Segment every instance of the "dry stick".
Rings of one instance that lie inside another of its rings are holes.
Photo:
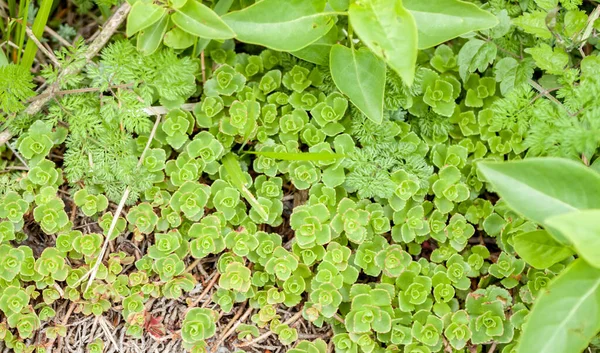
[[[192,308],[196,306],[210,290],[214,285],[220,276],[221,275],[217,272],[213,277],[199,297],[194,300],[188,307],[188,311]]]
[[[108,247],[109,242],[115,228],[120,215],[131,190],[129,186],[127,186],[120,201],[110,226],[100,254],[96,260],[95,264],[87,274],[82,277],[82,279],[86,277],[89,273],[89,278],[84,293],[88,289],[92,282],[95,278],[96,274],[104,256]],[[145,155],[151,144],[162,116],[158,115],[145,147],[138,161],[136,168],[139,168],[143,162]]]
[[[273,334],[273,333],[270,329],[269,331],[251,341],[237,345],[238,348],[242,347],[246,347],[259,342],[267,338]],[[289,325],[293,323],[299,319],[302,315],[302,310],[299,311],[299,312],[283,323],[283,325]]]
[[[45,26],[44,31],[51,35],[52,36],[65,46],[69,47],[73,45],[72,44],[66,40],[56,32],[54,30],[47,26]]]
[[[550,94],[548,92],[546,89],[536,82],[530,79],[529,78],[528,82],[531,86],[535,88],[538,92],[546,97],[566,111],[568,115],[573,116],[575,115],[569,111],[557,98]]]
[[[217,351],[219,347],[230,335],[234,333],[238,326],[247,319],[247,318],[251,313],[255,309],[251,307],[247,309],[241,317],[240,316],[247,303],[247,299],[240,308],[236,314],[230,321],[228,325],[222,330],[226,332],[218,339],[216,344],[212,347],[211,353],[213,353]]]
[[[106,23],[93,41],[89,46],[85,54],[85,61],[86,63],[92,60],[105,45],[125,19],[131,8],[128,2],[124,2]],[[25,109],[24,113],[28,115],[36,115],[42,108],[54,95],[53,93],[59,91],[59,83],[65,77],[76,74],[84,68],[80,65],[73,65],[65,68],[59,75],[55,83],[46,88],[43,93],[45,97],[34,102]],[[0,146],[4,145],[13,135],[7,130],[0,132]]]
[[[63,319],[61,323],[61,326],[66,326],[68,322],[68,320],[74,309],[76,305],[76,303],[75,302],[71,302]],[[47,353],[51,353],[52,351],[53,345],[56,339],[57,338],[52,338],[47,344]],[[62,337],[59,338],[62,339]]]
[[[52,62],[57,68],[60,68],[60,64],[54,54],[51,52],[44,46],[41,43],[30,28],[26,25],[25,29],[28,36],[30,40],[31,40],[35,43],[39,50],[43,52]]]

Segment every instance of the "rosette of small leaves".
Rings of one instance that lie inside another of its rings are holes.
[[[8,191],[4,196],[0,204],[0,218],[6,218],[14,223],[18,223],[22,221],[24,215],[27,211],[29,207],[28,202],[23,199],[19,194],[13,191]]]
[[[282,239],[280,235],[275,233],[269,233],[261,231],[257,231],[256,234],[256,238],[258,245],[252,253],[248,254],[248,257],[252,262],[260,264],[261,266],[265,266],[267,262],[273,254],[274,250],[282,245]]]
[[[265,301],[265,304],[259,310],[257,314],[252,315],[251,320],[255,323],[261,328],[267,326],[269,322],[275,319],[279,318],[275,305],[267,305]]]
[[[425,218],[425,212],[423,206],[417,205],[394,213],[393,217],[395,225],[392,229],[392,237],[397,242],[408,243],[413,241],[419,237],[430,233],[429,224]]]
[[[298,333],[296,329],[289,326],[290,325],[280,323],[279,320],[273,320],[270,325],[271,331],[278,336],[280,342],[284,345],[290,345],[298,339]]]
[[[405,271],[396,279],[396,285],[398,288],[398,299],[399,309],[405,312],[409,312],[418,309],[426,309],[427,307],[431,307],[432,301],[431,297],[432,285],[432,280],[430,277],[418,275],[412,271]]]
[[[342,295],[336,286],[330,283],[324,283],[313,289],[310,293],[310,300],[314,307],[318,309],[320,314],[327,318],[331,318],[335,314],[336,314],[341,303],[343,299]]]
[[[18,149],[24,157],[30,160],[30,164],[35,164],[47,156],[54,144],[51,124],[42,120],[36,120],[30,127],[27,133],[23,135],[18,141],[17,146]]]
[[[39,274],[45,277],[49,277],[57,281],[64,281],[67,277],[69,268],[65,263],[64,255],[55,248],[46,248],[42,253],[40,257],[35,261],[35,271]]]
[[[318,103],[315,107],[311,109],[311,114],[313,119],[324,131],[327,136],[333,136],[345,130],[344,127],[339,122],[344,116],[348,107],[348,101],[343,95],[338,92],[334,92],[329,94],[324,102]]]
[[[159,233],[154,235],[155,240],[153,245],[149,246],[147,253],[149,257],[156,260],[167,256],[177,251],[182,246],[183,242],[182,236],[178,230],[173,230],[166,233]]]
[[[218,169],[218,164],[216,161],[224,154],[224,147],[212,134],[206,131],[202,131],[196,135],[192,141],[186,146],[186,151],[191,158],[195,158],[199,157],[204,162],[205,166],[204,168],[207,173],[212,174],[216,173]]]
[[[179,109],[170,111],[167,115],[161,127],[166,136],[166,140],[173,148],[178,149],[182,147],[185,143],[189,141],[188,134],[192,132],[195,122],[195,120],[190,113]]]
[[[332,340],[334,344],[336,353],[353,353],[358,352],[358,347],[356,343],[351,340],[349,333],[338,333],[333,336]]]
[[[3,289],[2,295],[0,295],[0,308],[6,317],[11,317],[20,313],[29,303],[30,297],[22,288],[15,286],[9,286]]]
[[[291,253],[279,245],[277,248],[275,248],[272,255],[265,265],[265,271],[270,274],[276,276],[280,280],[284,281],[289,278],[294,271],[298,268],[298,259]]]
[[[241,293],[247,293],[251,286],[251,270],[244,266],[244,264],[237,262],[232,262],[227,266],[219,279],[219,285],[221,288],[234,290]]]
[[[99,212],[104,211],[108,206],[108,199],[103,195],[90,195],[86,189],[81,189],[74,194],[73,199],[76,205],[80,207],[82,211],[86,216],[90,217],[94,215]]]
[[[261,92],[266,95],[273,92],[278,89],[281,85],[282,79],[282,74],[280,70],[271,70],[263,75],[260,80],[258,87]]]
[[[454,203],[458,203],[467,200],[469,196],[469,188],[461,181],[462,175],[459,169],[453,166],[447,166],[440,170],[438,174],[438,179],[433,183],[432,188],[435,195],[434,203],[439,211],[443,213],[449,213],[454,207]]]
[[[446,304],[454,298],[455,294],[455,290],[452,284],[447,275],[443,272],[438,272],[433,275],[432,280],[434,298],[436,302],[434,310],[441,311],[449,311],[450,308]]]
[[[248,55],[244,53],[240,53],[242,54],[237,54],[236,58],[236,62],[235,69],[244,75],[249,78],[259,73],[262,73],[264,68],[263,64],[263,60],[261,56],[257,55]]]
[[[313,83],[309,77],[311,72],[306,68],[296,65],[292,69],[284,74],[282,80],[283,85],[288,89],[300,93],[306,89]]]
[[[195,181],[199,179],[199,177],[205,166],[202,161],[191,158],[191,156],[186,153],[182,153],[178,155],[177,159],[168,161],[165,169],[166,173],[170,178],[171,183],[176,186],[180,186],[187,181]]]
[[[22,249],[13,247],[9,245],[5,244],[0,244],[0,278],[8,282],[12,282],[20,272],[25,260],[25,254]]]
[[[509,307],[513,299],[506,290],[495,286],[491,286],[485,289],[480,289],[468,295],[465,304],[466,310],[469,316],[469,327],[472,333],[471,343],[476,344],[480,344],[491,341],[496,341],[499,343],[508,343],[512,340],[514,333],[514,327],[506,316],[505,312]]]
[[[58,232],[64,228],[69,224],[69,219],[64,209],[64,204],[62,200],[57,198],[54,198],[46,203],[37,206],[33,212],[35,221],[39,223],[43,231],[47,234],[53,234]]]
[[[78,233],[72,240],[72,245],[73,249],[78,253],[83,255],[87,258],[94,258],[99,255],[101,250],[104,239],[101,234],[94,233],[90,233],[86,234]]]
[[[301,341],[293,348],[287,351],[287,353],[327,353],[327,343],[321,339],[316,340],[311,342],[307,341]]]
[[[100,353],[104,352],[104,342],[99,338],[96,339],[87,345],[87,349],[89,353]]]
[[[262,197],[257,197],[257,203],[252,206],[248,214],[251,220],[257,224],[261,224],[263,223],[268,224],[274,227],[278,226],[282,223],[282,219],[283,205],[282,201],[275,199],[270,199]],[[262,212],[258,210],[258,207],[262,208],[262,211],[265,211],[267,215],[266,219],[263,217]]]
[[[297,189],[302,190],[308,189],[311,185],[315,184],[320,181],[321,175],[321,171],[312,163],[308,161],[293,161],[289,166],[289,172],[290,178]]]
[[[302,299],[302,295],[306,288],[306,281],[302,275],[295,273],[286,280],[284,281],[283,286],[284,296],[285,294],[284,304],[289,307],[292,307],[298,304]]]
[[[214,182],[211,186],[212,201],[216,209],[222,213],[226,220],[231,220],[236,214],[236,208],[241,202],[240,198],[240,194],[238,190],[230,185],[229,183],[221,179]]]
[[[256,233],[244,228],[239,231],[232,231],[228,233],[225,237],[225,243],[227,248],[233,251],[236,255],[241,256],[246,256],[257,248],[259,244],[258,240],[256,237]]]
[[[184,272],[185,268],[185,263],[174,253],[167,256],[159,258],[154,262],[153,269],[159,276],[161,280],[166,282],[169,281],[175,277],[180,275]]]
[[[130,316],[134,314],[140,313],[144,311],[144,299],[142,295],[138,294],[134,294],[123,299],[122,304],[123,309],[122,314],[123,318],[127,321]]]
[[[452,48],[444,44],[439,46],[435,49],[434,56],[430,59],[430,64],[433,68],[442,73],[449,71],[458,71],[458,66],[457,57],[453,51]]]
[[[229,313],[233,308],[235,301],[236,296],[234,291],[223,289],[225,288],[218,288],[216,292],[213,294],[212,299],[213,302],[217,303],[223,312]]]
[[[181,336],[184,342],[188,344],[197,344],[214,335],[216,331],[216,327],[215,322],[218,315],[213,310],[202,308],[192,308],[186,315],[183,321],[181,331]]]
[[[257,121],[259,117],[260,108],[260,104],[252,100],[247,100],[245,101],[234,101],[229,109],[229,116],[227,116],[220,122],[220,131],[226,135],[235,136],[240,136],[247,140],[253,138],[255,132],[257,127]]]
[[[20,338],[25,339],[32,337],[34,333],[41,326],[40,320],[32,308],[24,309],[21,313],[10,316],[7,321],[10,327],[16,327]]]
[[[441,349],[444,324],[442,320],[434,315],[431,314],[427,311],[423,310],[416,313],[413,317],[412,335],[416,340],[425,345],[431,347],[432,351],[437,351]]]
[[[527,272],[527,281],[526,286],[522,286],[519,291],[519,295],[524,302],[529,304],[533,302],[538,295],[539,295],[540,291],[547,287],[550,281],[555,275],[550,269],[542,270],[538,270],[533,268],[529,268]]]
[[[446,265],[447,270],[446,274],[454,286],[458,289],[466,290],[470,288],[471,282],[467,276],[471,270],[469,266],[465,261],[462,256],[458,254],[454,254],[447,260]]]
[[[254,189],[255,187],[257,197],[262,197],[272,199],[281,199],[283,196],[283,192],[282,188],[283,184],[283,179],[279,177],[268,177],[264,175],[259,175],[254,181]]]
[[[210,187],[204,184],[189,181],[180,186],[179,189],[172,195],[171,202],[171,206],[174,210],[183,212],[186,217],[187,218],[192,221],[198,221],[204,214],[204,208],[207,204],[211,193]]]
[[[421,85],[423,92],[422,101],[428,106],[432,108],[435,113],[448,117],[452,116],[457,105],[455,101],[461,93],[461,82],[451,75],[443,75],[441,76],[434,71],[427,69],[422,69],[422,76]],[[416,113],[413,106],[411,113]],[[419,115],[418,113],[414,115]]]
[[[370,230],[375,234],[380,235],[389,232],[391,229],[390,222],[390,218],[388,214],[382,205],[377,203],[373,203],[366,206],[365,209],[370,215],[369,226],[370,224]]]
[[[0,244],[3,242],[7,242],[15,239],[15,228],[14,224],[10,221],[0,221]]]
[[[358,334],[369,333],[373,331],[380,333],[388,333],[391,329],[391,322],[393,315],[393,310],[391,304],[392,300],[392,296],[388,290],[382,289],[367,289],[366,292],[357,294],[352,298],[351,309],[345,318],[345,325],[347,330],[352,334]]]
[[[445,326],[444,335],[447,339],[449,344],[456,350],[460,350],[464,348],[471,337],[472,333],[469,327],[469,317],[466,311],[460,310],[453,313],[454,314],[449,314],[444,317],[445,322]]]
[[[382,269],[383,273],[387,276],[395,278],[401,275],[408,267],[412,261],[412,257],[398,244],[394,244],[385,248],[378,253],[375,258],[375,261],[378,267]]]
[[[331,222],[331,228],[339,235],[345,235],[348,240],[359,245],[366,240],[368,236],[367,226],[369,222],[369,213],[365,210],[359,208],[356,202],[348,198],[345,198],[340,201],[337,208],[336,213]]]
[[[222,65],[213,73],[213,77],[204,83],[204,92],[208,97],[217,96],[230,96],[242,90],[246,82],[246,77],[242,74],[238,72],[232,67],[228,65]]]
[[[386,239],[379,235],[376,235],[368,240],[360,244],[357,249],[355,255],[354,262],[358,267],[362,269],[365,274],[372,276],[377,276],[382,272],[382,268],[376,260],[377,255],[385,249],[389,245]]]
[[[511,255],[503,251],[500,255],[495,263],[489,266],[488,272],[496,278],[502,279],[501,283],[507,288],[513,288],[518,285],[518,281],[515,277],[521,274],[525,267],[525,263],[522,259],[518,259]]]
[[[38,163],[32,168],[28,171],[28,179],[33,183],[40,186],[50,186],[56,184],[61,176],[55,168],[55,164],[51,161],[44,159]]]
[[[243,341],[244,340],[250,340],[254,337],[258,337],[260,333],[259,329],[256,326],[252,325],[245,324],[241,324],[237,326],[236,330],[238,333],[238,339]]]
[[[304,110],[299,109],[295,109],[287,114],[283,115],[279,121],[279,127],[280,131],[279,138],[282,142],[293,141],[297,141],[298,135],[306,125],[309,121],[308,113]]]
[[[331,239],[331,230],[328,223],[330,216],[329,210],[327,208],[324,204],[314,204],[312,205],[304,205],[294,208],[293,212],[290,218],[290,226],[295,232],[295,240],[299,247],[304,248],[310,248],[316,245],[323,245],[328,243]]]
[[[336,242],[332,242],[327,245],[326,252],[324,256],[323,261],[328,262],[334,266],[340,271],[345,271],[349,264],[349,259],[351,255],[352,251],[348,247],[344,246]]]
[[[471,250],[464,255],[468,264],[471,270],[468,277],[476,277],[484,271],[488,271],[486,265],[490,265],[484,261],[490,257],[490,252],[485,246],[481,245],[475,245],[468,250]]]
[[[156,228],[159,231],[163,231],[167,230],[171,228],[176,228],[180,226],[182,222],[182,219],[179,213],[170,207],[161,208],[161,215],[158,221]]]
[[[469,240],[473,235],[475,231],[474,227],[468,223],[463,215],[457,213],[451,217],[449,222],[445,230],[451,246],[458,251],[462,251],[466,246]]]
[[[210,97],[204,97],[200,103],[196,104],[193,111],[197,122],[200,127],[206,128],[210,128],[213,124],[213,117],[220,117],[218,114],[222,112],[225,106],[222,98],[218,96],[212,96]]]
[[[465,101],[465,105],[468,107],[483,107],[485,103],[487,105],[488,98],[494,97],[496,90],[496,80],[492,77],[485,77],[481,78],[475,73],[469,76],[466,82],[464,87],[467,91]]]
[[[148,203],[144,202],[130,209],[127,215],[127,221],[134,226],[140,232],[144,234],[150,234],[154,229],[158,221],[158,217],[154,211],[153,207]]]
[[[222,234],[222,230],[223,226],[220,219],[216,216],[210,215],[203,218],[200,223],[196,223],[191,226],[188,231],[188,236],[192,239],[189,246],[191,255],[195,258],[200,259],[205,257],[211,254],[215,254],[219,253],[225,249],[225,243]]]
[[[144,156],[143,162],[143,166],[150,172],[156,175],[155,181],[161,181],[165,177],[161,171],[165,169],[166,157],[166,151],[161,148],[149,148]]]
[[[101,218],[98,221],[99,226],[103,231],[104,235],[109,237],[111,240],[116,238],[120,234],[124,231],[127,226],[127,222],[125,218],[119,217],[113,230],[112,234],[109,235],[108,233],[113,220],[113,216],[111,212],[106,212],[108,213],[103,214]]]
[[[324,247],[320,245],[315,245],[309,248],[301,248],[298,244],[294,243],[292,246],[292,252],[299,258],[300,262],[307,266],[311,266],[317,262],[322,260],[326,252]]]

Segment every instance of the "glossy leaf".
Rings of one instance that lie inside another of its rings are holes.
[[[263,0],[239,11],[229,13],[222,18],[233,30],[237,35],[237,39],[244,42],[261,45],[277,50],[286,51],[294,51],[299,50],[311,44],[329,32],[334,24],[334,16],[324,12],[326,0]]]
[[[383,103],[385,83],[385,64],[371,52],[365,48],[357,50],[337,44],[332,49],[330,57],[330,67],[332,78],[339,90],[346,95],[355,106],[372,121],[379,124],[383,118]]]
[[[327,66],[329,63],[329,59],[330,53],[332,46],[336,44],[338,37],[338,32],[337,27],[333,27],[327,34],[320,38],[315,42],[304,48],[296,51],[291,52],[291,54],[299,58],[304,60],[318,65]]]
[[[580,353],[587,347],[589,342],[600,330],[600,269],[596,269],[579,258],[574,262],[551,283],[541,294],[534,305],[525,325],[517,349],[518,353],[542,352],[547,353]]]
[[[171,17],[172,21],[181,29],[189,33],[202,38],[213,39],[229,39],[235,37],[235,34],[232,30],[213,10],[196,0],[188,0],[184,6],[176,10]]]
[[[126,34],[128,37],[156,23],[163,17],[166,12],[165,8],[155,4],[138,1],[132,7],[127,17]]]
[[[600,210],[584,210],[563,214],[547,219],[546,223],[549,228],[557,230],[572,243],[577,253],[586,261],[594,267],[600,268]]]
[[[512,209],[539,224],[545,224],[546,218],[580,209],[587,209],[600,208],[600,174],[579,163],[570,160],[557,158],[532,158],[521,161],[501,162],[484,162],[477,164],[480,171]]]
[[[513,238],[513,245],[518,255],[530,265],[538,269],[545,269],[559,262],[572,255],[573,251],[568,247],[554,239],[546,230],[538,230],[530,232],[521,233]]]
[[[169,20],[169,16],[164,15],[158,22],[140,32],[137,38],[137,49],[145,55],[149,55],[155,52],[158,48],[166,32]]]
[[[360,38],[374,53],[385,61],[393,69],[398,73],[407,84],[411,85],[414,79],[417,55],[417,26],[411,13],[404,8],[401,0],[374,0],[357,2],[350,5],[349,12],[350,23]]]
[[[424,49],[432,47],[467,33],[484,29],[491,28],[497,25],[498,21],[496,17],[490,13],[481,9],[475,5],[466,2],[455,0],[438,0],[434,1],[412,0],[404,0],[404,5],[412,14],[416,22],[419,34],[418,41],[418,45],[419,49]]]

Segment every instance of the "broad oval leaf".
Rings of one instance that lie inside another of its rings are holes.
[[[433,1],[413,0],[404,0],[404,6],[411,12],[415,19],[419,33],[418,40],[418,45],[419,49],[424,49],[432,47],[452,39],[470,32],[491,28],[498,24],[497,17],[488,12],[483,10],[473,4],[456,0],[437,0]]]
[[[546,221],[547,227],[558,231],[571,242],[577,253],[586,261],[594,267],[600,268],[600,210],[582,210],[550,217]]]
[[[414,79],[417,57],[417,41],[418,35],[415,20],[409,11],[404,8],[401,0],[371,0],[351,3],[349,10],[349,19],[352,26],[362,41],[377,55],[385,61],[390,67],[396,71],[407,84],[411,85]]]
[[[235,33],[213,10],[196,0],[188,0],[184,6],[176,10],[171,17],[173,23],[183,30],[198,37],[212,39],[229,39],[235,37]]]
[[[513,238],[513,245],[518,255],[529,264],[535,268],[540,269],[545,269],[573,255],[573,251],[567,246],[555,240],[551,234],[544,230],[531,231],[533,232],[520,233]]]
[[[132,7],[127,17],[126,34],[128,37],[156,23],[163,17],[166,12],[166,9],[156,4],[137,1]]]
[[[357,50],[337,44],[332,48],[330,56],[330,67],[332,78],[338,89],[347,96],[354,105],[371,120],[376,123],[381,123],[383,116],[383,103],[385,84],[385,63],[372,53],[366,48],[362,48]]]
[[[145,55],[150,55],[156,51],[160,45],[166,32],[169,21],[169,15],[163,15],[163,17],[156,23],[140,32],[137,38],[137,49]]]
[[[600,330],[600,270],[591,266],[581,259],[577,259],[571,264],[543,290],[534,305],[525,324],[517,349],[517,353],[580,353],[587,347],[589,342]]]
[[[241,10],[226,14],[223,19],[235,32],[238,40],[245,42],[264,46],[273,49],[283,51],[294,51],[299,50],[311,44],[326,34],[331,29],[335,22],[335,15],[325,13],[326,0],[263,0]]]
[[[501,162],[484,162],[478,163],[478,169],[510,207],[527,218],[539,224],[545,225],[545,220],[550,217],[580,209],[591,209],[600,208],[600,174],[579,163],[567,159],[555,158],[532,158],[521,161]]]
[[[336,44],[338,37],[338,29],[334,25],[328,33],[313,43],[304,48],[290,53],[295,56],[306,61],[319,65],[325,66],[329,65],[329,58],[331,49],[334,44]]]

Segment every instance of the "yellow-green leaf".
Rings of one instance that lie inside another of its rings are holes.
[[[171,17],[173,23],[183,30],[198,37],[210,39],[229,39],[235,37],[235,33],[213,10],[196,0],[188,0],[184,6],[176,10]]]

